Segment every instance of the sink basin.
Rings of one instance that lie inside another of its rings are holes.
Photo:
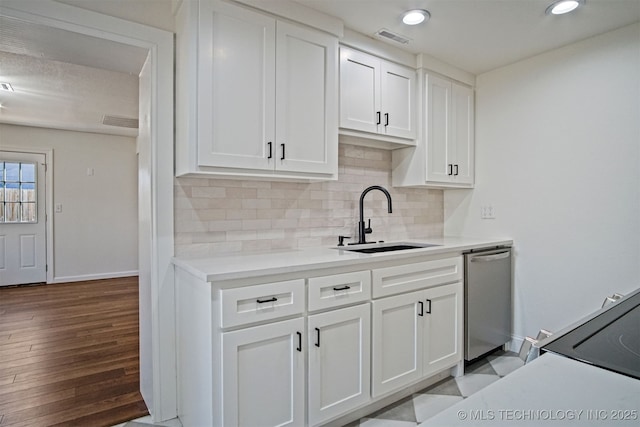
[[[376,245],[363,245],[343,247],[337,248],[339,249],[352,252],[365,253],[369,254],[374,253],[397,251],[406,250],[427,248],[428,247],[439,246],[441,245],[422,243],[394,243],[396,244]]]

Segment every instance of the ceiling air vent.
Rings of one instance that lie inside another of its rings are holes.
[[[411,39],[383,28],[379,30],[375,33],[375,36],[381,39],[394,42],[400,44],[408,44]]]
[[[136,118],[121,117],[109,115],[104,115],[103,117],[102,124],[110,126],[114,126],[121,127],[137,129],[138,127],[138,119]]]

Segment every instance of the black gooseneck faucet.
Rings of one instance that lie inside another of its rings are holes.
[[[364,199],[367,193],[373,190],[379,190],[384,193],[387,199],[388,203],[388,213],[392,213],[392,201],[391,196],[388,191],[384,188],[378,185],[374,185],[367,188],[363,191],[360,197],[359,206],[359,237],[358,244],[363,244],[367,243],[365,235],[372,232],[371,228],[365,228],[363,206]]]

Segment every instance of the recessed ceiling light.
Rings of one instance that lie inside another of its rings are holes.
[[[584,3],[584,0],[562,0],[552,3],[546,10],[547,14],[559,15],[568,13],[574,10]]]
[[[6,91],[13,92],[14,90],[11,85],[10,83],[0,82],[0,90]]]
[[[402,21],[407,25],[416,25],[422,23],[430,18],[430,13],[426,10],[418,9],[413,10],[406,11],[402,16]]]

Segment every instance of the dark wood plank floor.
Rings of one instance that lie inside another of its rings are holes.
[[[47,285],[39,285],[9,288],[0,288],[0,427],[80,426],[85,427],[110,426],[147,415],[147,409],[139,392],[139,376],[138,277]]]

